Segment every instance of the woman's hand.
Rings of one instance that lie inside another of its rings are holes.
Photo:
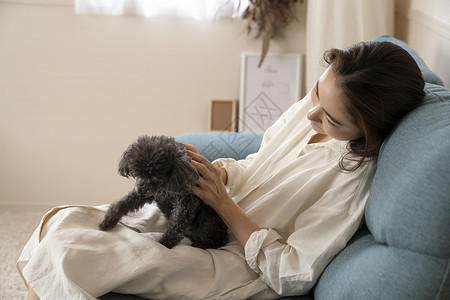
[[[201,176],[197,182],[198,186],[193,188],[193,192],[207,204],[214,209],[233,233],[240,243],[244,246],[253,232],[261,230],[232,199],[228,194],[225,187],[227,180],[227,175],[226,170],[213,164],[199,154],[196,148],[192,145],[185,145],[193,163]]]
[[[190,145],[187,145],[188,152],[192,159],[192,163],[196,168],[201,177],[197,181],[198,186],[193,188],[193,192],[207,204],[217,211],[222,202],[232,201],[227,192],[225,187],[226,179],[226,170],[211,163],[207,159],[200,155],[195,147]]]
[[[212,164],[220,169],[222,182],[225,186],[227,183],[227,179],[228,179],[226,170],[225,168],[221,168],[224,165],[219,161]],[[183,144],[187,149],[189,154],[190,153],[192,152],[198,154],[200,154],[199,153],[195,146],[190,144]],[[192,158],[192,155],[191,156]]]

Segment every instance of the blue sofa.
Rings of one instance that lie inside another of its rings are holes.
[[[439,77],[430,70],[416,52],[403,42],[389,36],[381,36],[374,39],[380,41],[390,41],[400,45],[411,53],[421,69],[425,82],[426,99],[423,105],[405,117],[384,142],[380,154],[371,192],[365,212],[365,226],[351,239],[346,248],[339,253],[328,266],[310,294],[306,296],[290,297],[285,299],[346,299],[409,299],[450,299],[450,106],[450,90],[446,89]],[[243,158],[259,149],[262,136],[242,133],[203,132],[183,134],[176,138],[181,142],[194,144],[203,155],[211,160],[221,157]],[[100,299],[139,299],[138,297],[121,295],[110,293]]]

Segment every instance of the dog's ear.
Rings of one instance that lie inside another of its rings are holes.
[[[123,154],[121,159],[119,163],[118,171],[121,176],[127,177],[132,176],[131,163],[131,159],[130,155],[132,147],[132,145],[131,144]]]
[[[185,193],[191,191],[192,186],[195,184],[199,177],[198,173],[194,166],[191,163],[191,157],[187,154],[176,158],[173,163],[171,173],[169,179],[167,183],[167,189],[174,192]]]

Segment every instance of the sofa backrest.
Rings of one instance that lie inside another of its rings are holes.
[[[220,158],[233,158],[237,160],[243,159],[249,155],[258,151],[263,138],[262,134],[239,133],[235,132],[187,132],[189,133],[184,133],[176,137],[176,140],[180,142],[195,145],[198,151],[206,158],[210,161]]]
[[[427,85],[427,100],[439,101],[423,105],[405,118],[385,142],[378,161],[378,165],[365,215],[367,225],[377,242],[404,249],[441,257],[450,257],[450,91],[442,87]],[[432,94],[431,89],[437,92]]]
[[[386,140],[383,144],[378,161],[378,165],[365,214],[366,223],[376,242],[421,253],[442,257],[450,258],[450,90],[436,83],[442,83],[438,76],[432,72],[414,50],[402,42],[389,37],[379,37],[384,40],[390,40],[400,45],[409,51],[419,64],[426,82],[426,97],[423,105],[405,117]]]

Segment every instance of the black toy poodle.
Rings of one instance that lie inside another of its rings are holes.
[[[227,244],[228,228],[214,210],[206,204],[192,192],[192,187],[196,184],[199,174],[193,165],[184,145],[178,142],[174,138],[165,136],[141,136],[125,151],[119,164],[119,172],[122,176],[135,178],[136,183],[133,189],[118,201],[110,205],[99,228],[105,231],[114,228],[121,218],[129,212],[137,211],[147,203],[155,202],[168,221],[167,229],[159,242],[168,248],[175,247],[185,236],[191,240],[192,246],[202,248],[217,248]]]

